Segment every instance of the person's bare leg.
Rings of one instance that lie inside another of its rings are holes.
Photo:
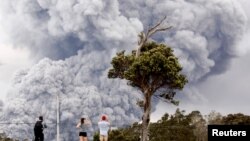
[[[83,137],[84,140],[82,141],[88,141],[87,137]]]
[[[104,141],[108,141],[108,136],[105,136],[104,139]]]
[[[104,141],[104,139],[102,135],[100,135],[100,141]]]
[[[84,137],[82,136],[80,136],[80,141],[84,141]]]

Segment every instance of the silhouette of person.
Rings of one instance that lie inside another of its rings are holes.
[[[36,121],[34,128],[35,141],[44,141],[44,136],[43,132],[44,128],[47,128],[45,124],[42,124],[43,120],[43,116],[39,116],[38,121]]]

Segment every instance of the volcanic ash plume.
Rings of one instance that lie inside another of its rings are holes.
[[[8,98],[10,102],[6,104],[6,108],[2,120],[6,121],[26,123],[34,123],[36,118],[40,115],[43,115],[49,128],[46,129],[50,136],[45,137],[51,140],[54,138],[56,130],[56,96],[60,95],[60,112],[61,132],[64,138],[67,140],[77,139],[77,134],[75,127],[80,117],[85,116],[91,119],[93,123],[91,129],[96,129],[97,125],[96,124],[99,120],[101,114],[107,114],[113,123],[113,126],[122,126],[138,120],[140,111],[136,105],[136,100],[139,98],[136,92],[127,87],[125,83],[118,81],[108,81],[106,78],[99,75],[99,84],[89,81],[91,79],[85,79],[86,75],[94,75],[89,72],[84,71],[86,66],[84,66],[85,61],[91,61],[86,59],[78,62],[76,66],[69,63],[71,59],[64,61],[53,61],[49,59],[44,59],[28,71],[21,71],[16,74],[16,78],[14,80],[14,89],[17,91],[10,93]],[[30,138],[32,137],[33,125],[14,125],[9,126],[5,131],[10,131],[11,135],[15,137],[22,138],[23,134],[19,133],[25,133],[25,137]],[[89,68],[93,70],[98,68]],[[76,58],[80,60],[82,58]]]
[[[33,123],[38,115],[43,115],[49,127],[45,134],[47,140],[54,140],[56,129],[56,94],[60,96],[61,133],[64,140],[77,140],[77,133],[75,126],[81,116],[87,116],[93,121],[92,131],[94,131],[99,117],[102,113],[108,114],[113,126],[120,126],[140,120],[141,113],[135,102],[140,98],[139,91],[132,89],[126,85],[126,81],[108,79],[107,74],[111,60],[115,53],[124,49],[130,51],[136,47],[137,35],[142,30],[144,25],[145,30],[165,16],[174,28],[164,33],[154,35],[154,39],[163,42],[173,47],[183,66],[183,71],[187,76],[190,83],[185,91],[189,93],[196,84],[212,74],[222,73],[227,69],[232,58],[238,56],[236,46],[243,33],[246,22],[246,16],[237,2],[233,0],[159,0],[155,1],[147,0],[95,0],[91,1],[83,0],[68,0],[60,1],[38,0],[2,0],[0,8],[0,19],[10,42],[19,47],[28,47],[32,52],[32,57],[37,58],[47,57],[51,59],[44,59],[28,70],[19,71],[13,81],[13,88],[10,92],[1,117],[2,121]],[[12,124],[1,127],[11,136],[17,138],[31,138],[33,125],[22,125]]]

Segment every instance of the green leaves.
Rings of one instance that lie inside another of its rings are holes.
[[[142,47],[140,56],[136,57],[133,50],[131,54],[125,55],[125,51],[119,52],[113,59],[111,63],[113,68],[109,70],[108,77],[111,78],[116,78],[125,79],[129,81],[129,85],[138,87],[141,89],[145,88],[150,88],[154,93],[158,89],[162,87],[168,87],[172,89],[182,89],[187,82],[187,80],[185,76],[181,74],[182,68],[178,61],[178,58],[174,56],[173,51],[171,48],[163,44],[158,44],[154,42],[149,42],[151,43],[147,43]]]

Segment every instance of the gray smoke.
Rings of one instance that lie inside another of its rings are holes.
[[[74,0],[61,1],[41,0],[15,0],[11,1],[3,0],[1,3],[1,9],[0,19],[3,23],[4,29],[8,33],[10,42],[19,47],[28,47],[33,53],[33,55],[39,58],[46,56],[53,59],[63,59],[73,55],[76,55],[78,50],[85,48],[88,44],[95,48],[90,48],[90,50],[95,49],[101,49],[107,47],[106,44],[108,44],[112,47],[116,47],[121,42],[125,42],[130,41],[135,42],[137,33],[142,30],[142,25],[138,19],[124,17],[124,16],[120,14],[118,7],[118,2],[114,0],[109,0],[105,1],[99,0],[94,1]]]
[[[239,45],[240,49],[239,47],[239,53],[243,55],[247,54],[250,50],[250,42],[249,38],[250,34],[250,9],[249,10],[250,1],[246,0],[239,0],[239,1],[241,4],[243,8],[244,9],[248,19],[246,33],[243,37],[243,38]]]
[[[56,95],[59,94],[61,99],[61,131],[63,140],[77,140],[77,132],[74,127],[79,118],[83,115],[88,116],[93,121],[92,132],[95,128],[95,124],[102,113],[109,115],[113,125],[120,126],[140,120],[141,112],[135,103],[140,98],[137,91],[127,86],[125,81],[107,79],[107,73],[110,66],[110,61],[117,51],[125,49],[129,51],[136,48],[137,35],[143,28],[143,24],[145,30],[166,15],[169,23],[175,27],[167,32],[155,35],[154,39],[168,44],[173,47],[184,68],[184,72],[188,77],[190,83],[183,93],[191,93],[191,99],[199,99],[199,93],[195,91],[195,85],[211,75],[225,72],[229,66],[232,58],[239,55],[236,46],[244,31],[247,19],[241,7],[235,0],[160,0],[156,1],[146,0],[96,0],[92,1],[76,0],[55,1],[43,0],[2,0],[0,8],[0,19],[10,42],[19,47],[28,47],[33,53],[33,57],[40,58],[47,57],[51,59],[44,59],[28,70],[18,71],[13,82],[13,87],[9,94],[1,119],[10,122],[34,122],[36,117],[42,114],[49,126],[45,136],[49,140],[54,140],[55,136],[56,110]],[[31,138],[32,125],[14,125],[4,127],[5,132],[16,138]]]
[[[91,57],[86,57],[86,59],[82,60],[76,56],[74,59],[66,59],[65,61],[53,61],[49,59],[44,59],[29,70],[18,71],[13,81],[14,85],[13,92],[10,93],[8,97],[8,102],[2,120],[6,121],[26,123],[34,123],[36,118],[40,115],[44,115],[45,121],[49,127],[47,130],[48,133],[46,138],[50,140],[54,138],[56,130],[56,98],[57,94],[60,95],[61,117],[60,116],[61,126],[61,132],[65,140],[77,140],[77,132],[75,128],[77,122],[82,116],[86,116],[92,120],[93,124],[92,128],[97,128],[96,124],[99,119],[101,114],[105,114],[109,115],[110,120],[114,122],[112,126],[122,126],[128,123],[137,121],[140,115],[140,111],[135,104],[138,97],[137,92],[128,88],[124,82],[116,81],[110,81],[105,77],[99,75],[99,78],[92,78],[92,79],[85,77],[90,75],[94,76],[99,74],[92,74],[94,71],[84,71],[89,69],[92,70],[98,69],[102,70],[102,66],[87,66],[90,68],[86,68],[85,61],[91,61],[87,59]],[[33,125],[28,125],[24,128],[17,124],[18,125],[13,125],[4,130],[12,136],[19,138],[24,138],[23,135],[28,138],[32,138]],[[77,63],[73,64],[75,58],[77,59]],[[14,132],[18,130],[18,134]]]

